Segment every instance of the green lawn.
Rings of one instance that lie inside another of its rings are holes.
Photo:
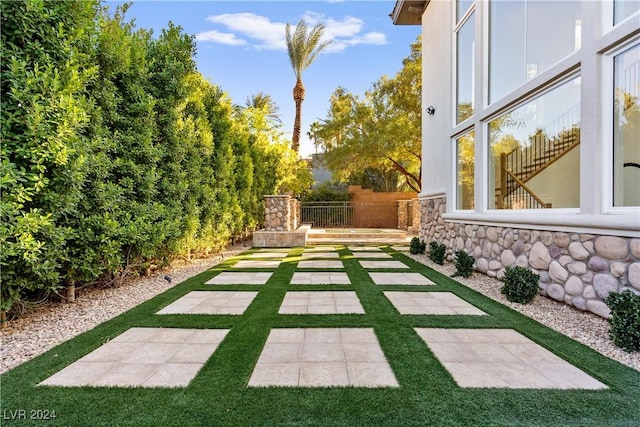
[[[259,294],[243,315],[154,315],[158,310],[192,290],[211,290],[203,283],[252,252],[246,252],[178,285],[141,305],[65,343],[1,376],[2,425],[40,425],[43,421],[15,419],[17,411],[25,410],[28,419],[33,410],[55,411],[56,419],[51,423],[62,425],[132,425],[136,426],[251,425],[465,425],[520,425],[631,426],[640,423],[640,373],[617,362],[463,286],[451,279],[387,247],[383,249],[412,268],[438,283],[428,289],[453,292],[486,312],[489,316],[400,316],[383,294],[383,290],[424,290],[413,286],[376,286],[345,247],[339,250],[352,286],[288,286],[302,250],[294,248],[265,286],[217,286],[215,290],[224,289],[258,290]],[[608,386],[609,390],[542,390],[464,389],[459,387],[414,331],[414,327],[512,328],[565,359]],[[373,327],[401,388],[248,388],[247,383],[271,328],[278,327]],[[136,327],[230,328],[230,332],[190,385],[179,389],[56,387],[36,386],[43,380],[130,328]],[[278,315],[277,311],[286,291],[293,288],[307,290],[354,289],[367,313],[363,315]]]

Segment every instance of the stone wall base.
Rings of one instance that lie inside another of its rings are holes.
[[[475,270],[494,278],[501,279],[507,266],[519,266],[528,268],[540,275],[540,285],[543,294],[555,300],[560,301],[584,311],[589,311],[607,319],[611,314],[603,300],[612,292],[619,292],[628,289],[640,295],[640,239],[615,236],[502,227],[446,221],[442,216],[446,209],[446,197],[421,199],[421,221],[420,236],[427,244],[432,241],[443,243],[447,248],[447,256],[450,261],[456,250],[464,250],[476,259]]]
[[[276,248],[299,247],[304,247],[307,243],[307,235],[311,227],[312,226],[306,224],[300,226],[296,231],[269,231],[261,230],[253,233],[253,247],[264,248]]]

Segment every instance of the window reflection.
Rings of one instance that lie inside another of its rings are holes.
[[[613,184],[614,206],[640,206],[640,45],[636,45],[616,56],[614,60],[614,116],[613,125],[614,133],[613,137],[614,145]]]
[[[457,97],[456,122],[459,123],[473,115],[474,106],[473,105],[474,71],[474,51],[475,41],[474,30],[475,14],[474,12],[458,31],[457,36]]]
[[[490,3],[490,78],[489,87],[490,103],[495,101],[545,70],[574,51],[580,49],[582,26],[580,1],[525,0],[521,1],[495,0]]]
[[[489,123],[489,140],[490,144],[489,163],[489,207],[500,209],[579,208],[579,194],[580,96],[580,79],[576,78],[550,91],[514,110],[497,118]]]
[[[616,25],[640,10],[640,0],[614,0],[614,25]]]
[[[456,142],[456,148],[457,166],[456,170],[457,192],[457,199],[456,208],[460,210],[470,210],[474,209],[474,174],[475,152],[475,132],[472,131],[457,139]]]

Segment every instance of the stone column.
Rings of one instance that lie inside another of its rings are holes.
[[[292,230],[291,225],[292,225],[291,216],[291,197],[288,195],[267,195],[265,198],[265,231],[288,231]]]

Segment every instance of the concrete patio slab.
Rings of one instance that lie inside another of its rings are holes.
[[[192,291],[159,311],[155,314],[231,314],[238,315],[242,314],[257,295],[257,292],[248,292],[244,291],[240,292],[228,291]]]
[[[359,261],[362,267],[366,269],[407,269],[410,267],[400,261],[385,261],[381,260],[379,261]]]
[[[416,314],[439,315],[485,315],[487,314],[469,303],[463,299],[450,292],[414,292],[392,291],[386,291],[384,294],[396,308],[400,314]]]
[[[280,265],[281,261],[279,260],[241,260],[231,267],[234,268],[249,268],[247,269],[254,268],[276,268]]]
[[[355,292],[351,291],[288,291],[285,296],[279,310],[279,314],[364,314],[364,310]]]
[[[310,258],[338,258],[341,256],[336,252],[327,252],[314,251],[310,252],[303,252],[302,257],[307,259]]]
[[[249,255],[248,258],[285,258],[288,254],[288,252],[265,252],[259,251],[261,252],[256,252]]]
[[[132,328],[43,381],[39,385],[56,386],[105,386],[128,387],[186,387],[217,348],[228,332],[228,329],[207,330],[168,328]]]
[[[340,269],[344,269],[343,265],[341,261],[327,260],[303,260],[298,263],[298,268],[323,268]]]
[[[347,273],[341,272],[295,272],[290,282],[291,285],[349,285],[350,283]]]
[[[389,254],[384,252],[354,252],[352,255],[353,257],[358,259],[375,258],[391,258],[393,257]]]
[[[514,330],[506,329],[444,329],[414,328],[460,387],[476,388],[545,389],[606,389],[607,386]]]
[[[364,387],[399,387],[398,383],[384,355],[372,328],[280,328],[272,329],[248,384],[251,387],[286,386],[291,387],[328,387],[341,386]]]
[[[338,250],[336,246],[316,246],[308,248],[304,248],[304,252],[333,252]]]
[[[376,285],[435,285],[434,282],[419,273],[403,272],[370,272],[369,275]]]
[[[207,285],[264,285],[269,280],[273,273],[269,272],[223,272],[206,282]]]

